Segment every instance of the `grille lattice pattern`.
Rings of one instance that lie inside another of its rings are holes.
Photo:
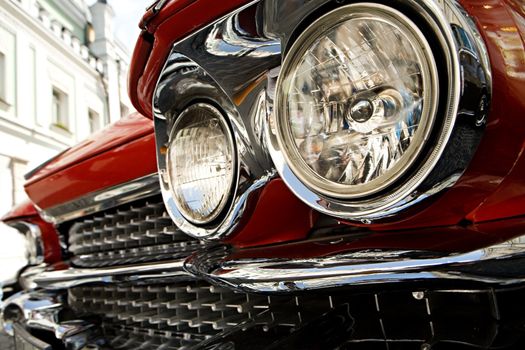
[[[201,243],[197,240],[192,239],[178,229],[167,214],[161,198],[155,198],[148,201],[144,201],[126,205],[89,217],[74,224],[69,231],[69,250],[74,254],[73,261],[76,265],[91,267],[125,264],[159,260],[170,258],[186,257],[198,247]]]
[[[298,296],[273,296],[249,295],[211,286],[203,282],[192,281],[150,286],[119,285],[77,287],[69,290],[69,303],[74,310],[82,314],[100,315],[103,319],[103,338],[112,349],[188,349],[207,339],[207,348],[214,348],[259,349],[267,348],[292,349],[422,349],[433,343],[432,348],[449,349],[454,344],[466,344],[465,348],[504,348],[518,339],[506,332],[514,328],[519,336],[523,336],[523,307],[518,307],[524,289],[498,293],[493,290],[466,292],[429,291],[415,294],[409,291],[391,291],[357,294],[341,291],[328,294],[302,294]],[[232,327],[243,323],[233,333]],[[226,343],[233,346],[220,347]]]
[[[70,302],[76,308],[86,312],[103,313],[110,318],[134,324],[146,322],[151,325],[162,325],[175,328],[179,331],[187,331],[195,328],[195,333],[204,334],[213,333],[213,330],[222,330],[230,326],[235,325],[258,313],[269,308],[268,297],[236,293],[225,289],[197,282],[188,282],[183,284],[142,286],[103,286],[74,288],[70,290]]]
[[[131,349],[152,350],[161,349],[165,350],[186,349],[196,345],[203,339],[199,336],[189,335],[184,336],[177,332],[173,332],[169,330],[153,330],[134,326],[118,325],[112,325],[106,324],[103,328],[104,333],[108,340],[110,349]]]
[[[164,349],[178,348],[198,343],[222,331],[249,320],[255,320],[259,324],[277,324],[281,327],[294,327],[309,317],[310,311],[298,311],[299,303],[295,297],[272,297],[239,293],[202,282],[189,281],[176,284],[162,285],[112,285],[76,287],[69,290],[69,304],[77,312],[85,314],[103,315],[106,325],[105,332],[112,341],[112,347],[129,349],[140,343],[141,349],[157,348],[162,343]],[[322,307],[329,307],[328,299],[324,300]],[[145,343],[150,345],[143,347]]]

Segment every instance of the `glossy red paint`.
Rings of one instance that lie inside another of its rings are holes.
[[[486,132],[476,155],[466,172],[454,187],[414,214],[401,216],[394,222],[373,225],[371,229],[395,231],[426,227],[453,226],[466,219],[476,222],[525,214],[525,182],[525,160],[523,155],[525,128],[525,101],[522,97],[525,86],[525,58],[522,39],[518,28],[522,25],[523,15],[502,0],[479,1],[475,0],[461,0],[462,4],[474,18],[487,44],[493,69],[493,101]],[[156,172],[155,149],[151,121],[141,118],[137,125],[102,133],[104,139],[92,141],[90,152],[81,152],[75,148],[64,156],[70,158],[59,158],[58,162],[62,161],[62,167],[53,162],[35,176],[27,186],[27,191],[38,206],[48,208],[74,199],[86,194]],[[143,38],[139,39],[134,61],[142,60],[138,66],[145,64],[144,71],[132,67],[135,86],[130,85],[132,98],[144,111],[151,111],[151,98],[158,75],[173,42],[246,2],[238,1],[226,4],[209,0],[200,0],[180,7],[177,13],[154,18],[148,30],[158,29],[153,33],[154,43],[140,48]],[[253,208],[248,208],[239,232],[230,238],[228,242],[240,247],[249,247],[258,245],[297,240],[307,237],[314,220],[314,214],[291,193],[280,180],[275,180],[255,195],[261,195]],[[147,62],[141,55],[151,49]],[[110,140],[111,132],[119,141]],[[457,235],[462,229],[451,230]],[[135,133],[134,128],[142,130]],[[110,141],[112,146],[106,146]]]
[[[307,259],[330,256],[336,254],[350,253],[354,251],[380,250],[443,252],[456,253],[467,252],[498,244],[514,238],[520,236],[525,228],[525,216],[513,219],[501,220],[496,222],[484,223],[465,227],[457,226],[386,232],[352,231],[343,235],[334,236],[264,247],[254,247],[246,249],[236,250],[228,259],[267,258],[300,259]],[[342,229],[340,225],[334,229]]]
[[[509,90],[510,98],[514,104],[514,108],[522,108],[514,114],[520,114],[520,121],[516,118],[517,123],[523,123],[523,113],[519,113],[525,105],[523,98],[525,90],[525,55],[523,51],[525,31],[525,8],[522,1],[509,0],[505,1],[509,6],[507,12],[514,20],[514,25],[509,21],[501,23],[499,18],[494,18],[492,22],[493,36],[501,38],[502,42],[501,50],[507,58],[502,68],[514,77],[515,82],[514,89]],[[509,130],[509,137],[513,137],[522,142],[520,155],[507,177],[502,181],[500,186],[482,204],[467,215],[468,219],[475,222],[493,220],[501,218],[523,215],[525,211],[525,144],[523,130],[519,133],[514,130]],[[494,4],[488,3],[484,7],[489,7]]]
[[[26,184],[26,191],[35,204],[43,210],[73,200],[86,194],[126,182],[157,172],[154,135],[151,131],[144,136],[137,138],[93,156],[85,160],[74,163],[62,170],[37,181]]]
[[[62,170],[119,146],[125,144],[149,134],[153,133],[153,124],[150,120],[137,113],[134,113],[95,133],[88,138],[62,154],[46,165],[34,174],[28,181],[26,187],[61,170]]]
[[[135,46],[131,59],[131,63],[129,68],[128,81],[128,93],[135,108],[143,115],[150,115],[151,111],[145,111],[138,102],[137,87],[141,76],[144,70],[153,46],[153,37],[143,30],[140,35]]]
[[[27,200],[14,206],[10,211],[3,216],[0,220],[4,222],[23,219],[23,218],[36,216],[38,213],[31,201]]]
[[[480,222],[500,219],[501,218],[523,215],[525,208],[525,144],[521,154],[514,167],[495,192],[491,195],[476,209],[467,215],[467,219],[474,222]]]
[[[44,261],[49,264],[54,263],[61,261],[61,250],[59,240],[59,236],[57,231],[55,227],[51,224],[46,222],[39,216],[35,216],[25,221],[27,221],[36,225],[40,228],[41,236],[44,247]]]
[[[61,260],[61,251],[57,232],[55,227],[51,224],[44,221],[39,215],[34,205],[29,201],[25,201],[15,207],[0,220],[7,223],[18,221],[24,221],[36,225],[40,228],[41,236],[44,247],[44,261],[47,263],[54,263]]]
[[[251,1],[249,0],[233,0],[225,1],[209,0],[189,1],[184,0],[180,1],[172,1],[148,23],[148,31],[152,33],[152,39],[142,35],[136,45],[142,47],[140,54],[134,55],[130,78],[130,97],[134,106],[146,116],[152,119],[152,107],[151,103],[155,86],[173,43],[213,21],[225,15],[235,9]],[[142,56],[147,55],[144,40],[152,40],[151,49],[147,62],[144,66],[144,70],[134,68],[133,64],[144,65]]]
[[[143,16],[139,24],[140,28],[149,32],[150,33],[154,33],[159,25],[167,19],[180,11],[192,3],[198,0],[171,0],[163,7],[162,11],[155,12],[154,6],[150,7]]]
[[[499,193],[495,199],[500,204],[510,196],[508,186],[512,187],[513,179],[519,179],[519,173],[506,181],[507,190],[501,186],[501,193],[497,191],[517,161],[525,133],[525,119],[521,117],[525,108],[525,103],[521,96],[525,88],[525,80],[522,73],[525,67],[523,43],[519,30],[523,23],[523,8],[514,1],[492,0],[483,1],[475,0],[461,0],[461,4],[476,19],[476,23],[486,41],[493,69],[493,102],[486,132],[478,151],[469,168],[453,188],[418,212],[402,215],[394,222],[373,225],[375,230],[394,230],[433,226],[447,226],[456,224],[466,218],[476,220],[490,217],[472,214],[488,197]],[[136,101],[145,111],[150,111],[153,91],[159,74],[172,43],[187,35],[204,24],[224,14],[230,9],[240,6],[245,1],[237,1],[228,5],[220,4],[208,7],[209,0],[187,3],[180,2],[178,7],[167,8],[159,14],[148,29],[154,36],[155,40],[150,58],[140,79],[137,88]],[[525,206],[514,207],[506,214],[503,209],[498,215],[525,214]],[[205,14],[196,15],[204,6],[207,10]]]
[[[492,105],[485,133],[475,156],[468,168],[456,185],[424,209],[412,215],[401,216],[395,223],[382,224],[372,226],[377,230],[407,229],[421,227],[454,225],[465,219],[476,221],[514,216],[525,214],[525,206],[517,206],[515,190],[521,190],[524,176],[525,158],[520,157],[525,137],[525,100],[522,95],[525,90],[525,56],[524,45],[518,26],[518,19],[523,23],[524,17],[501,0],[461,0],[460,2],[473,17],[486,43],[492,66],[493,90]],[[498,215],[476,215],[476,210],[480,210],[489,197],[493,198],[486,204],[495,203],[501,204],[509,200],[513,200],[498,209]]]
[[[296,240],[305,238],[313,227],[317,216],[315,212],[303,203],[289,190],[281,179],[275,179],[269,182],[259,193],[252,194],[258,197],[253,208],[247,208],[239,229],[238,233],[228,239],[227,242],[238,247],[247,247],[271,244]]]

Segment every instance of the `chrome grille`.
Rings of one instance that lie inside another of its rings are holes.
[[[105,336],[109,343],[109,348],[114,349],[137,349],[146,350],[161,349],[166,350],[185,349],[199,344],[203,339],[199,337],[189,336],[184,337],[177,333],[167,330],[155,330],[133,326],[104,324],[102,328]]]
[[[269,308],[268,297],[236,293],[222,288],[198,282],[187,282],[182,284],[150,286],[123,286],[119,285],[88,287],[81,287],[70,289],[70,303],[78,309],[95,313],[104,313],[109,318],[127,322],[132,324],[145,322],[151,325],[163,325],[171,327],[176,327],[178,331],[186,331],[197,328],[196,333],[207,334],[214,330],[221,330],[245,320],[251,316]]]
[[[168,349],[194,345],[223,331],[247,321],[262,325],[270,325],[282,327],[295,327],[309,318],[311,313],[316,311],[315,307],[308,311],[299,309],[300,303],[296,297],[283,297],[255,295],[240,293],[198,281],[187,281],[174,284],[144,285],[105,285],[76,287],[68,290],[69,304],[75,312],[85,315],[98,315],[102,317],[104,325],[103,329],[107,338],[111,339],[113,348],[132,349],[139,343],[141,349],[155,349],[160,346]],[[329,308],[329,298],[324,298],[325,303],[318,303],[320,307]]]
[[[83,219],[74,223],[69,230],[69,250],[74,255],[72,260],[75,265],[90,267],[95,267],[135,263],[173,258],[186,257],[202,244],[197,240],[190,238],[176,227],[167,213],[161,198],[156,197],[151,199],[121,206]]]
[[[69,304],[81,317],[98,316],[102,319],[102,337],[112,349],[168,349],[207,348],[222,349],[221,345],[232,344],[227,349],[250,349],[256,340],[257,348],[366,349],[421,349],[430,344],[440,344],[436,348],[449,348],[451,344],[465,344],[469,348],[507,348],[501,346],[513,342],[513,337],[499,336],[501,330],[505,335],[510,328],[522,335],[524,318],[511,315],[523,315],[522,308],[517,307],[523,295],[523,289],[499,293],[491,289],[476,291],[431,291],[419,292],[387,290],[377,293],[356,293],[340,290],[325,294],[321,293],[280,296],[248,295],[209,285],[204,282],[191,281],[159,285],[113,285],[76,287],[69,290]]]

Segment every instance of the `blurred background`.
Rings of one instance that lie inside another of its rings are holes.
[[[0,218],[14,206],[27,198],[23,189],[24,174],[51,157],[84,139],[109,124],[134,111],[127,94],[127,77],[131,53],[139,32],[138,23],[150,0],[0,0]],[[19,269],[25,265],[24,241],[20,234],[0,223],[0,283],[4,285],[13,282]]]

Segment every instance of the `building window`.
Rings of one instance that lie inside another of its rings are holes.
[[[27,102],[29,105],[28,111],[30,111],[31,116],[34,121],[38,123],[37,116],[37,81],[36,66],[37,62],[36,57],[36,51],[34,47],[29,48],[28,64],[27,69],[28,75],[30,79],[31,88],[27,89]]]
[[[54,126],[58,127],[67,131],[69,130],[68,111],[68,95],[62,91],[54,87],[53,86],[52,93],[52,122]]]
[[[98,113],[90,109],[89,108],[88,115],[89,121],[90,133],[93,133],[99,130],[101,126],[101,122],[100,117]]]
[[[0,178],[1,188],[0,192],[2,196],[0,199],[0,215],[6,213],[14,205],[20,203],[26,199],[27,199],[23,185],[25,181],[23,177],[27,169],[27,162],[23,161],[23,160],[0,154]]]
[[[6,63],[5,54],[2,52],[0,52],[0,100],[5,101],[6,101],[7,97],[6,96],[6,84],[7,78],[6,67]]]
[[[16,76],[16,57],[15,53],[16,49],[16,36],[2,27],[2,24],[0,20],[0,112],[3,112],[2,115],[13,117],[16,117],[16,90],[15,88],[16,84],[15,80]]]
[[[11,158],[6,155],[2,155],[0,152],[0,184],[1,182],[0,191],[0,215],[7,213],[11,208],[13,204],[13,183],[11,167]]]
[[[11,162],[12,175],[13,183],[13,204],[17,204],[27,199],[27,196],[24,190],[24,184],[25,182],[24,175],[27,171],[27,162],[17,159],[13,158]]]

